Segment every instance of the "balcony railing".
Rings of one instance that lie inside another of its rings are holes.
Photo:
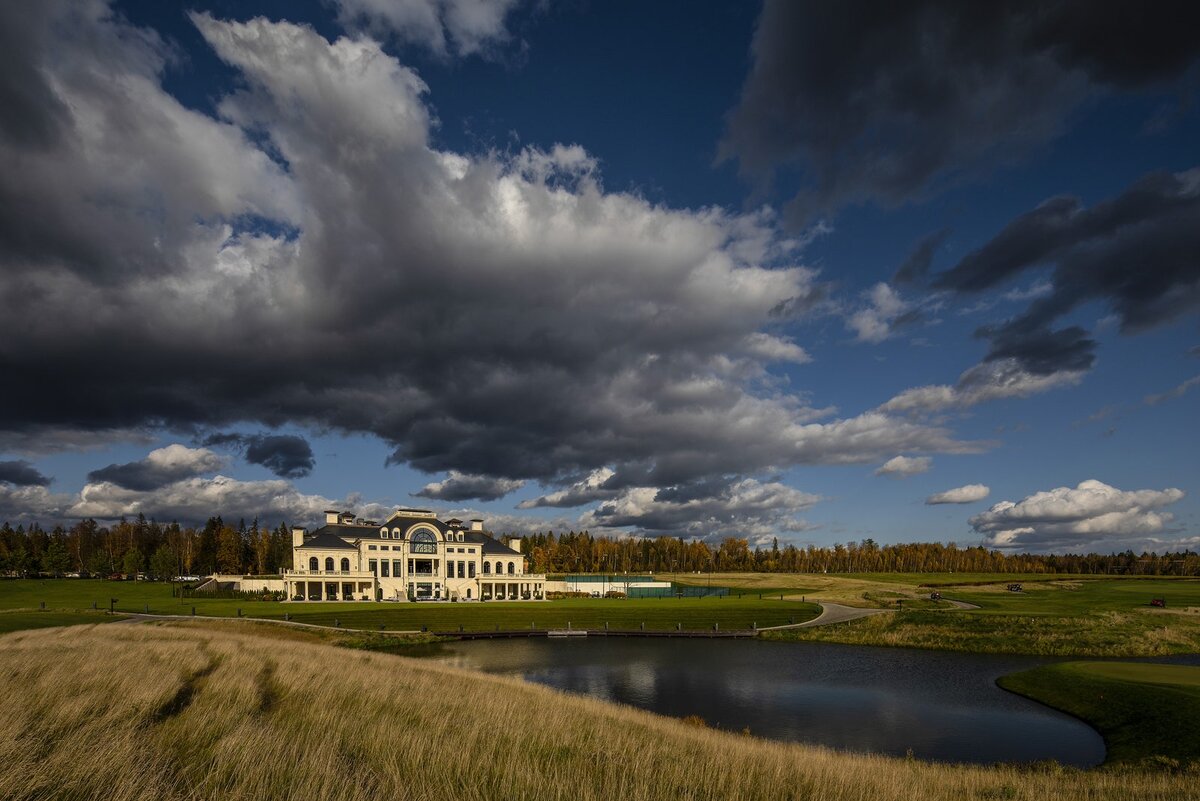
[[[374,578],[374,574],[368,570],[353,570],[349,571],[331,570],[293,569],[285,572],[285,578],[290,577],[319,577],[342,578]]]

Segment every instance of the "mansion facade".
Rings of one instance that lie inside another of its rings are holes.
[[[505,545],[483,531],[483,521],[438,520],[432,511],[400,508],[383,523],[356,518],[352,512],[325,511],[326,524],[310,534],[303,528],[292,528],[294,569],[284,572],[284,586],[288,599],[313,601],[538,600],[545,599],[545,575],[527,574],[519,538],[512,538]]]

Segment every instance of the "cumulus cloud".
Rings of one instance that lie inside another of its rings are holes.
[[[723,482],[723,486],[706,485],[702,492],[690,493],[642,487],[631,488],[581,515],[580,524],[589,529],[628,528],[650,535],[666,534],[716,539],[732,536],[761,540],[773,536],[807,530],[813,527],[797,515],[821,500],[820,496],[804,492],[777,482],[764,482],[751,478]]]
[[[23,460],[14,460],[12,461],[0,461],[0,483],[6,483],[16,487],[38,486],[43,487],[48,486],[52,480],[27,461]]]
[[[949,234],[949,229],[942,229],[924,237],[915,247],[893,276],[893,281],[898,284],[910,284],[923,282],[930,270],[935,253],[942,245]]]
[[[478,53],[487,54],[493,48],[512,38],[505,21],[522,0],[336,0],[342,24],[354,28],[363,28],[377,34],[394,35],[401,40],[424,46],[442,57],[450,54],[465,56]]]
[[[882,3],[866,0],[836,3],[766,0],[752,42],[753,64],[720,146],[721,157],[737,160],[742,173],[764,181],[781,169],[796,169],[804,187],[791,203],[790,213],[798,222],[862,200],[896,205],[1017,157],[1058,135],[1071,112],[1087,99],[1105,91],[1136,89],[1179,77],[1200,53],[1200,45],[1181,20],[1195,20],[1194,10],[1186,3],[1167,2],[1133,13],[1120,4],[1099,6],[1074,0],[995,4],[924,2]]]
[[[1074,488],[1062,487],[1033,494],[1017,502],[1003,501],[992,506],[988,511],[970,518],[970,526],[983,537],[983,545],[1011,550],[1050,551],[1083,550],[1101,550],[1126,547],[1138,542],[1143,547],[1157,543],[1160,550],[1171,545],[1157,536],[1167,532],[1173,518],[1171,513],[1158,510],[1182,499],[1186,493],[1177,489],[1123,491],[1096,480],[1086,480]]]
[[[1181,397],[1194,387],[1200,385],[1200,374],[1184,381],[1172,389],[1162,393],[1148,395],[1144,398],[1144,402],[1148,405],[1157,405],[1165,401],[1176,399]]]
[[[1026,271],[1054,265],[1048,286],[1037,285],[1032,304],[1021,314],[1000,324],[981,327],[976,334],[992,342],[987,360],[1016,358],[1026,370],[1040,375],[1091,368],[1096,344],[1085,329],[1075,325],[1055,329],[1058,320],[1085,303],[1097,301],[1110,307],[1124,334],[1144,331],[1200,308],[1200,172],[1200,168],[1176,174],[1154,173],[1141,178],[1116,197],[1085,208],[1080,198],[1053,197],[1010,223],[990,241],[935,278],[933,286],[961,293],[974,293],[995,287]]]
[[[183,479],[217,471],[223,467],[225,460],[217,454],[205,448],[192,448],[179,444],[173,444],[152,451],[143,459],[133,462],[121,464],[111,464],[106,467],[91,471],[88,475],[88,481],[94,484],[109,484],[126,490],[138,492],[156,489]]]
[[[586,477],[562,489],[537,498],[524,500],[518,504],[518,508],[527,509],[541,507],[574,507],[613,497],[619,492],[618,486],[608,486],[616,476],[616,472],[606,466],[590,472]]]
[[[846,326],[855,332],[857,341],[876,344],[888,338],[896,326],[912,321],[917,313],[910,304],[903,300],[897,291],[886,283],[881,282],[862,294],[869,304],[853,313],[846,319]]]
[[[982,484],[968,484],[929,496],[925,501],[926,505],[957,504],[967,504],[977,502],[986,498],[990,493],[990,488]]]
[[[892,413],[930,413],[952,409],[964,409],[989,401],[1010,398],[1022,398],[1061,387],[1077,385],[1082,379],[1085,372],[1068,370],[1042,375],[1029,372],[1015,358],[981,363],[962,373],[956,385],[928,385],[906,389],[879,407],[882,411]]]
[[[496,500],[524,486],[524,481],[465,474],[451,469],[447,478],[439,482],[428,483],[414,495],[438,500],[453,501],[476,499],[485,501]]]
[[[236,433],[220,433],[211,435],[204,439],[204,445],[229,447],[241,452],[247,462],[265,467],[281,478],[299,478],[310,474],[315,466],[315,458],[311,446],[305,438],[295,435],[277,435],[261,434],[247,435]]]
[[[9,380],[41,391],[0,395],[0,439],[70,424],[71,430],[214,429],[250,424],[374,434],[391,446],[392,460],[425,471],[567,487],[597,470],[612,469],[616,487],[679,487],[715,476],[750,475],[800,464],[867,463],[901,451],[972,453],[982,445],[958,440],[945,428],[874,411],[836,419],[781,390],[769,371],[772,362],[804,363],[810,355],[780,330],[824,300],[828,291],[768,211],[672,210],[634,194],[604,191],[593,156],[571,144],[510,154],[462,154],[433,146],[426,84],[367,35],[328,41],[309,27],[257,19],[239,23],[192,15],[202,38],[240,78],[214,117],[183,106],[161,87],[167,46],[93,0],[0,9],[0,27],[17,39],[29,83],[16,86],[18,71],[0,74],[3,91],[21,92],[39,137],[14,129],[0,137],[0,203],[0,299],[10,315],[0,351]],[[262,463],[285,474],[307,468],[299,462],[264,454]],[[135,382],[113,382],[129,362],[145,366]]]
[[[906,478],[926,472],[932,467],[932,458],[924,456],[918,457],[908,457],[901,455],[897,455],[886,462],[874,471],[874,475],[895,478]]]

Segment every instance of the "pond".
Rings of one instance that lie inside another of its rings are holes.
[[[999,676],[1048,662],[1043,658],[750,640],[595,638],[490,640],[450,642],[428,657],[446,664],[510,676],[675,717],[699,715],[711,726],[738,733],[747,727],[753,735],[852,750],[947,762],[1029,762],[1052,759],[1067,765],[1091,767],[1104,761],[1105,747],[1099,734],[1081,721],[1000,689],[994,682]]]

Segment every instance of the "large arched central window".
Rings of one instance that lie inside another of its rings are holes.
[[[414,532],[410,539],[410,552],[415,553],[424,553],[431,554],[436,553],[436,538],[433,533],[426,529],[422,529]]]

